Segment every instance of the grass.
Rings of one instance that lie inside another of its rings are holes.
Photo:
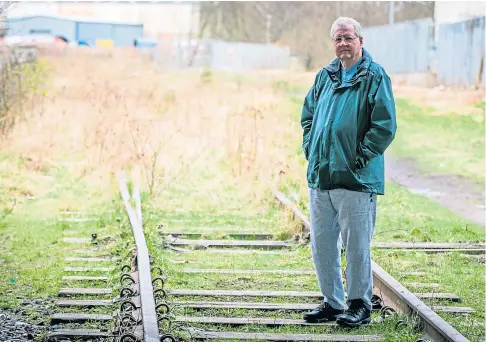
[[[417,163],[418,170],[425,174],[457,175],[465,177],[471,181],[472,186],[479,184],[475,187],[483,190],[485,182],[485,155],[484,151],[485,143],[485,129],[484,116],[485,101],[480,101],[473,105],[458,107],[453,105],[451,110],[418,103],[406,93],[402,95],[398,90],[395,95],[398,128],[396,137],[387,152],[391,156],[398,158],[406,158]],[[309,79],[303,78],[294,83],[283,81],[276,81],[273,86],[275,90],[284,92],[289,95],[291,103],[295,105],[295,112],[299,117],[303,97],[312,83]]]
[[[484,263],[481,264],[473,261],[465,255],[456,252],[441,254],[429,254],[417,252],[418,253],[408,254],[397,252],[391,252],[375,251],[373,259],[400,281],[402,282],[406,279],[411,282],[415,282],[430,283],[435,282],[441,285],[440,292],[453,293],[460,297],[460,303],[456,304],[447,304],[454,306],[467,306],[472,308],[476,311],[466,316],[440,313],[441,317],[448,322],[452,323],[469,322],[485,322],[485,313],[484,308],[486,303],[484,293],[485,289],[484,268]],[[453,324],[454,327],[472,341],[479,341],[484,339],[484,327],[476,327],[467,324],[462,326]],[[427,272],[425,276],[404,276],[402,272],[407,270],[423,271]]]
[[[413,157],[417,162],[419,170],[425,173],[430,173],[460,175],[480,184],[484,187],[484,165],[485,155],[484,150],[485,142],[484,113],[473,112],[469,113],[455,113],[435,115],[434,108],[419,107],[413,104],[409,99],[397,98],[396,102],[398,119],[398,128],[396,138],[389,150],[392,155],[401,158]]]
[[[184,267],[199,268],[264,269],[308,269],[312,268],[309,249],[302,249],[286,256],[276,255],[251,255],[213,254],[202,251],[195,251],[180,255],[162,254],[158,260],[170,258],[192,261],[188,264],[180,265],[169,264],[166,259],[163,264],[170,279],[168,286],[176,288],[197,289],[283,289],[290,290],[297,289],[313,291],[318,290],[317,285],[310,276],[298,277],[285,277],[265,274],[257,276],[239,275],[183,275],[177,271]],[[484,241],[484,232],[481,227],[470,223],[432,201],[393,184],[387,184],[387,196],[379,197],[379,211],[375,237],[375,241],[439,241],[444,242],[467,241]],[[228,219],[226,211],[228,205],[232,206],[238,203],[235,217],[237,218],[240,210],[249,210],[246,202],[232,201],[227,204],[228,193],[238,197],[239,188],[225,185],[224,190],[219,187],[212,188],[210,193],[206,192],[207,199],[205,212],[220,212],[219,216],[202,217],[180,208],[189,202],[196,201],[201,191],[190,187],[182,188],[178,184],[179,194],[175,191],[166,193],[163,213],[154,208],[159,208],[157,202],[151,202],[149,211],[154,213],[154,221],[163,225],[164,230],[196,231],[195,227],[210,225],[223,228],[236,221],[247,227],[261,227],[263,222],[272,222],[260,232],[277,232],[283,227],[292,228],[286,216],[274,209],[273,203],[264,203],[273,210],[263,210],[263,215],[255,216],[255,208],[244,220]],[[284,143],[280,148],[293,165],[285,169],[285,175],[279,181],[280,189],[290,196],[308,213],[306,188],[304,178],[292,171],[294,167],[301,170],[304,164],[299,149],[288,148]],[[464,300],[464,305],[472,305],[478,312],[470,317],[477,321],[484,320],[480,302],[473,303],[472,298],[484,297],[484,281],[476,275],[470,278],[473,285]],[[395,275],[403,268],[411,264],[428,265],[421,258],[420,254],[402,254],[395,264],[391,262],[394,258],[387,259],[385,268]],[[444,285],[446,289],[456,293],[462,298],[463,292],[446,276],[442,282],[441,276],[431,279]],[[299,103],[295,98],[290,98],[288,109],[290,117],[297,118]],[[480,333],[477,327],[472,330],[463,326],[458,330],[472,338]],[[452,274],[460,267],[460,263],[443,262],[443,267],[447,267]],[[205,298],[206,300],[229,301],[233,298],[221,297]],[[289,88],[280,83],[275,88],[288,94]],[[288,132],[298,141],[299,127],[293,127],[293,133]],[[218,315],[229,312],[218,310],[203,313],[210,315]],[[255,301],[259,298],[241,298],[242,301]],[[251,315],[255,313],[232,312],[232,314]],[[286,299],[287,301],[302,302],[302,299]],[[376,255],[388,255],[381,251],[375,251]],[[202,300],[199,297],[184,298],[190,300]],[[236,330],[255,330],[250,327],[242,328]],[[259,326],[258,331],[271,331]],[[399,340],[407,340],[402,335]],[[430,265],[424,269],[430,271]],[[267,299],[273,302],[278,299]],[[410,277],[410,281],[418,280]],[[303,328],[299,332],[307,331]]]
[[[0,308],[18,307],[24,299],[40,298],[49,304],[56,297],[66,263],[63,259],[70,245],[61,242],[62,236],[75,236],[68,233],[75,229],[81,237],[97,232],[100,238],[111,236],[113,241],[106,241],[108,252],[121,257],[121,263],[107,262],[115,267],[106,284],[95,284],[119,289],[120,266],[128,260],[126,248],[133,243],[113,175],[119,168],[130,172],[136,165],[143,171],[143,216],[148,245],[156,265],[161,266],[169,277],[168,288],[227,289],[319,290],[313,276],[243,275],[184,275],[179,272],[182,267],[253,269],[310,269],[312,265],[308,247],[298,248],[286,255],[252,254],[219,254],[198,250],[185,254],[174,254],[163,249],[160,230],[196,231],[198,227],[248,227],[257,232],[271,232],[283,239],[289,239],[300,229],[289,213],[276,203],[271,190],[279,187],[307,213],[307,191],[305,181],[305,162],[300,147],[301,128],[299,122],[303,75],[258,73],[241,76],[206,71],[202,74],[188,72],[156,73],[148,64],[134,59],[77,56],[69,59],[55,58],[51,60],[50,88],[42,107],[32,110],[32,117],[19,124],[5,140],[0,153],[1,201],[6,210],[16,203],[12,213],[0,221],[1,255],[0,271],[3,276],[0,284]],[[434,241],[485,241],[481,230],[429,200],[388,183],[387,196],[379,198],[379,212],[375,240]],[[485,285],[479,274],[481,265],[446,257],[437,267],[447,268],[447,273],[431,272],[429,276],[464,298],[464,303],[478,309],[472,319],[485,321],[480,307]],[[399,317],[355,331],[333,330],[337,332],[362,334],[375,333],[385,334],[385,341],[415,341],[418,334],[410,327],[398,332],[394,327]],[[412,263],[416,269],[430,261],[418,254],[391,255],[375,250],[376,259],[391,273],[397,276]],[[233,329],[237,331],[286,332],[327,332],[330,328],[246,326]],[[82,211],[95,218],[93,222],[69,223],[58,222],[60,210]],[[453,284],[453,273],[461,274],[464,263],[470,273],[462,275],[472,283],[463,290]],[[210,315],[270,315],[262,312],[215,310]],[[169,258],[192,260],[191,264],[181,265],[169,263]],[[479,334],[478,330],[463,329],[464,334]],[[47,318],[36,315],[35,322],[47,322]],[[90,263],[71,262],[71,266],[94,265]],[[301,317],[297,314],[285,313],[286,317]],[[250,302],[262,298],[240,298]],[[305,299],[285,299],[300,303]],[[105,308],[98,308],[92,312],[105,312]],[[71,284],[88,285],[85,281]],[[210,326],[215,329],[229,328]]]
[[[486,108],[486,101],[481,101],[477,103],[476,103],[474,107],[477,108],[485,110]]]
[[[385,196],[380,196],[378,203],[377,223],[375,228],[374,241],[394,241],[398,240],[403,241],[426,242],[432,241],[438,242],[485,241],[484,230],[480,225],[473,224],[447,209],[425,197],[413,194],[408,190],[389,183],[387,185],[388,190]]]

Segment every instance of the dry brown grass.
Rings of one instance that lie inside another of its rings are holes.
[[[37,106],[28,120],[17,125],[1,149],[22,157],[27,171],[44,174],[61,167],[67,169],[73,179],[84,179],[91,187],[108,195],[114,194],[114,173],[120,169],[128,169],[140,164],[145,180],[144,189],[157,197],[167,186],[177,183],[193,189],[208,200],[221,201],[212,189],[229,187],[241,188],[241,198],[263,200],[266,191],[274,187],[282,174],[292,172],[292,164],[296,173],[302,173],[295,156],[287,156],[289,149],[295,150],[295,135],[300,133],[299,123],[290,116],[285,94],[273,90],[272,85],[276,79],[306,76],[275,73],[259,73],[246,76],[243,82],[235,75],[213,74],[208,83],[202,80],[199,72],[191,71],[168,72],[158,71],[153,65],[130,54],[108,56],[85,54],[48,57],[48,63],[51,67],[48,93],[42,106]],[[37,189],[26,190],[40,196],[50,189],[46,186],[43,190]]]
[[[195,209],[197,200],[216,205],[232,203],[228,208],[236,208],[247,202],[261,203],[269,200],[269,190],[275,188],[284,177],[300,184],[305,189],[305,162],[297,153],[301,132],[298,109],[289,107],[288,94],[274,89],[275,81],[282,81],[293,86],[309,87],[314,79],[314,73],[269,71],[244,74],[211,74],[202,79],[200,71],[163,71],[132,50],[106,53],[83,49],[50,55],[47,60],[50,69],[49,88],[43,101],[33,102],[26,121],[18,124],[2,146],[4,152],[21,157],[22,164],[11,160],[2,162],[2,170],[10,170],[3,182],[6,188],[13,187],[34,197],[41,197],[60,184],[54,171],[62,167],[75,180],[85,180],[92,198],[95,192],[99,202],[109,199],[117,189],[113,174],[120,169],[130,169],[137,165],[141,166],[144,181],[143,188],[166,208]],[[191,189],[193,195],[182,203],[163,203],[164,192],[168,187]],[[417,94],[398,87],[396,96],[409,96]],[[79,201],[63,199],[64,207],[73,209]],[[223,191],[228,188],[238,189],[237,194]]]

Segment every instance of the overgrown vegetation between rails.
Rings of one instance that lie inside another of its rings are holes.
[[[67,231],[75,230],[82,237],[97,231],[99,236],[111,235],[115,241],[109,250],[122,256],[129,240],[125,217],[113,172],[121,168],[128,170],[136,165],[142,168],[144,179],[142,202],[145,229],[152,257],[170,276],[169,288],[250,287],[255,288],[317,290],[311,276],[301,278],[270,275],[254,276],[197,276],[180,274],[183,265],[171,264],[168,259],[188,259],[187,268],[308,269],[312,266],[308,247],[301,247],[289,256],[261,254],[204,256],[204,250],[184,254],[172,254],[163,249],[159,231],[189,227],[249,227],[258,232],[270,232],[289,240],[299,229],[299,223],[276,203],[270,190],[279,187],[307,213],[304,159],[300,147],[300,87],[307,84],[309,75],[295,74],[259,73],[240,76],[210,72],[173,72],[157,73],[147,64],[115,54],[115,59],[92,56],[76,56],[71,59],[54,58],[46,61],[46,70],[50,70],[43,104],[37,103],[33,110],[34,120],[24,120],[14,126],[0,152],[1,199],[8,203],[16,202],[14,209],[0,224],[1,253],[0,271],[4,276],[0,282],[0,302],[0,308],[20,307],[23,300],[40,298],[51,302],[62,285],[63,253],[68,246],[59,241]],[[391,184],[387,184],[387,196],[379,198],[379,212],[375,241],[485,241],[480,229],[430,201]],[[470,263],[454,255],[391,254],[375,250],[375,259],[398,279],[407,267],[427,267],[428,280],[441,283],[444,289],[460,295],[465,305],[475,308],[476,312],[469,316],[476,321],[484,321],[484,278],[478,276],[482,265]],[[389,331],[389,341],[414,341],[417,333],[411,330],[397,332],[391,329],[396,318],[359,331],[364,333]],[[59,214],[63,210],[82,211],[96,221],[75,224],[58,222]],[[453,283],[455,272],[470,281],[470,286],[461,288]],[[455,327],[474,340],[481,330],[466,327]],[[107,285],[116,288],[118,272],[113,272]],[[46,322],[47,317],[32,311],[31,319]],[[325,331],[310,327],[299,331]],[[225,311],[214,311],[212,315],[221,314]],[[257,331],[252,325],[247,331]],[[290,331],[280,327],[279,332]]]

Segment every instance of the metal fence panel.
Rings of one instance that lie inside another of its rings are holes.
[[[286,47],[282,47],[266,44],[257,44],[237,42],[214,41],[211,48],[212,60],[212,68],[216,70],[223,70],[242,71],[256,69],[282,69],[288,66],[290,58],[290,50]]]
[[[135,39],[143,37],[143,25],[130,25],[114,24],[112,28],[112,38],[116,46],[120,47],[127,46],[133,46]]]
[[[197,41],[192,41],[185,39],[168,38],[164,39],[161,39],[154,42],[148,42],[144,43],[143,40],[139,45],[141,49],[152,49],[152,59],[159,65],[169,68],[181,68],[194,67],[199,68],[211,66],[211,46],[210,41],[205,40]]]
[[[371,54],[376,62],[383,66],[388,73],[415,73],[426,72],[429,70],[431,61],[431,49],[433,45],[433,20],[429,18],[388,25],[370,27],[363,29],[364,46]]]
[[[440,83],[446,85],[455,85],[466,86],[475,85],[480,83],[485,84],[485,68],[484,64],[485,52],[485,17],[475,19],[452,24],[447,24],[439,25],[439,31],[437,49],[437,75]]]
[[[204,40],[198,41],[178,40],[177,39],[158,40],[157,45],[153,50],[152,58],[157,63],[166,67],[175,67],[179,68],[192,67],[200,68],[203,67],[210,67],[214,70],[223,71],[244,71],[258,69],[282,69],[288,67],[290,60],[290,49],[286,47],[275,46],[266,44],[257,44],[237,42],[229,42],[217,40]]]

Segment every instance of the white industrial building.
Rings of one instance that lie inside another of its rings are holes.
[[[17,18],[42,16],[69,19],[78,21],[107,22],[125,24],[139,24],[143,25],[144,38],[151,39],[160,39],[167,38],[184,39],[196,37],[199,33],[199,3],[194,1],[188,2],[162,1],[158,2],[150,1],[140,1],[126,2],[122,1],[106,2],[87,1],[59,2],[12,2],[6,13],[7,18]]]

